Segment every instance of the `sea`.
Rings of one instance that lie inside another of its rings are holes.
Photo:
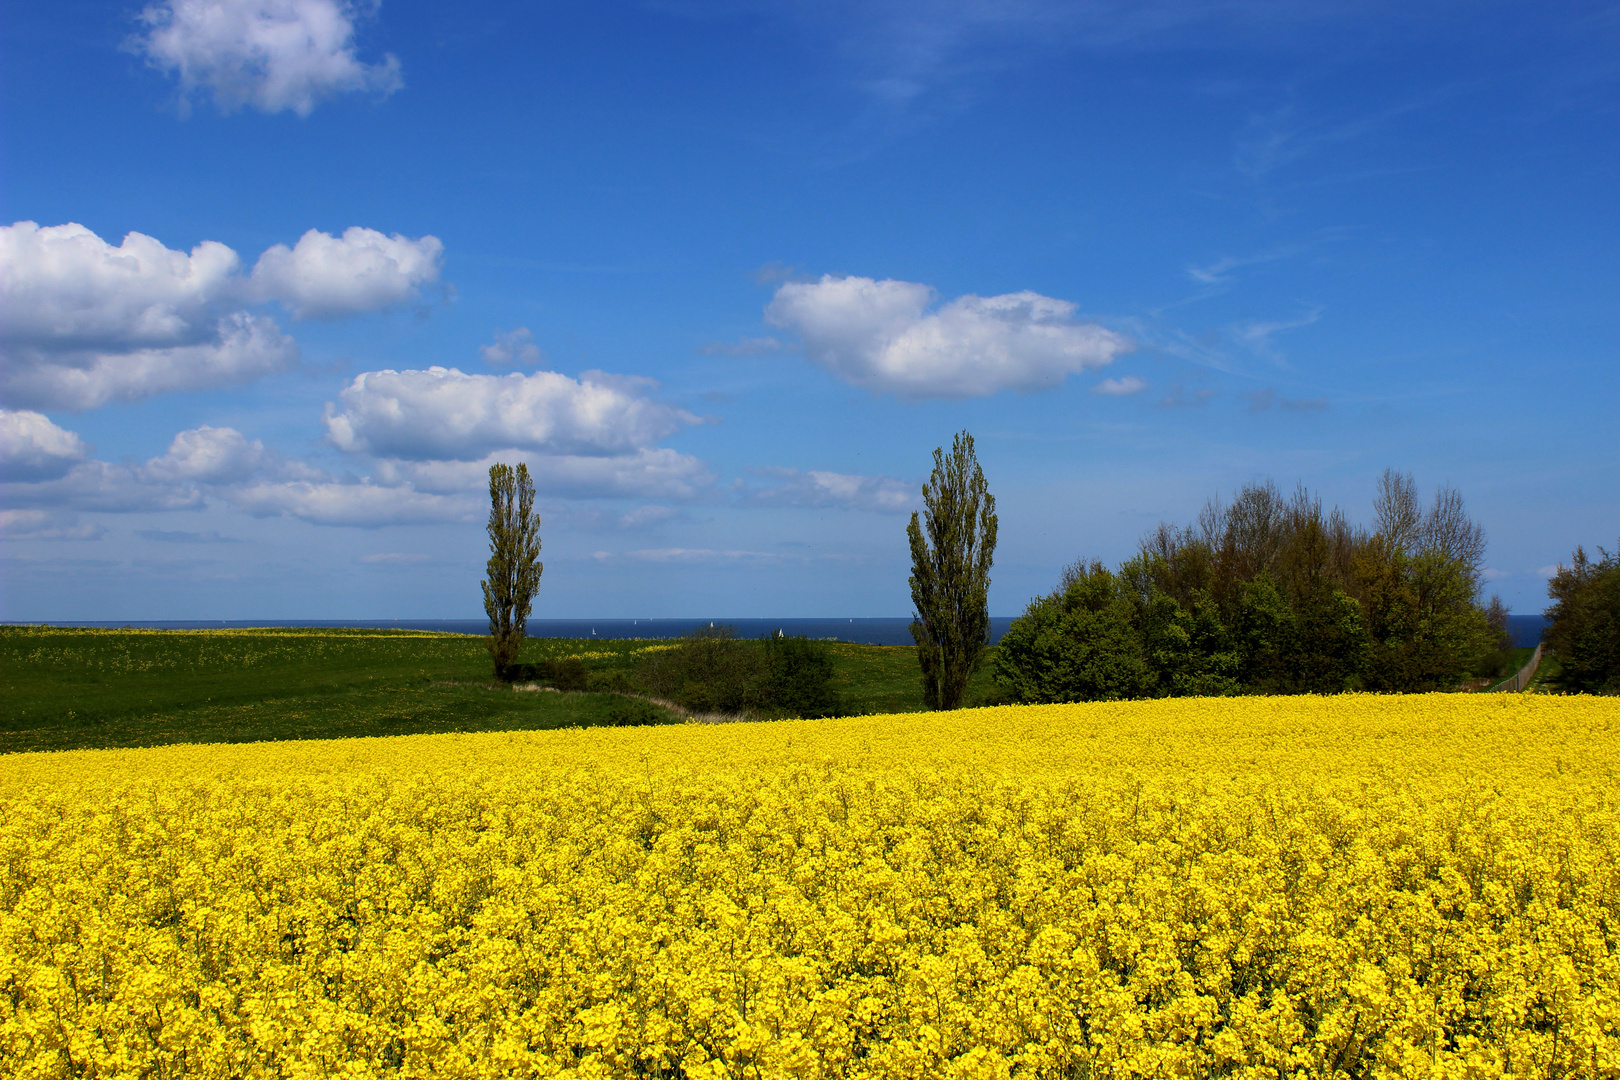
[[[664,639],[679,638],[702,626],[731,626],[738,637],[753,638],[778,634],[851,643],[894,646],[914,644],[909,630],[910,618],[831,618],[545,619],[530,619],[526,635],[537,638]],[[488,633],[488,621],[483,619],[299,620],[247,620],[63,621],[46,622],[38,625],[155,629],[192,629],[269,627],[407,629],[481,635]],[[1509,629],[1517,647],[1535,646],[1540,640],[1546,623],[1541,615],[1509,616]],[[990,618],[990,643],[997,643],[1013,620],[1011,616]]]
[[[681,637],[702,626],[731,626],[738,637],[753,638],[778,634],[852,643],[893,646],[914,644],[909,630],[910,618],[773,618],[595,619],[529,619],[525,633],[532,638],[668,639]],[[487,619],[295,620],[262,619],[251,620],[50,621],[36,624],[103,628],[184,629],[280,627],[315,628],[407,629],[482,635],[490,632]],[[991,644],[999,641],[1013,618],[991,617]]]

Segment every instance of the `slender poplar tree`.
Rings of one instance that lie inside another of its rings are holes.
[[[975,455],[973,437],[965,430],[955,437],[949,457],[936,447],[931,479],[922,489],[925,508],[921,524],[915,511],[907,529],[914,569],[909,580],[915,612],[910,628],[919,651],[925,705],[931,709],[957,709],[989,639],[987,592],[997,530],[995,504]]]
[[[497,679],[507,679],[525,636],[526,624],[544,567],[538,558],[541,548],[539,515],[534,512],[534,487],[526,465],[521,463],[514,469],[504,464],[491,465],[489,476],[491,508],[487,529],[491,554],[486,567],[487,579],[482,582],[485,608],[490,622],[489,649]]]

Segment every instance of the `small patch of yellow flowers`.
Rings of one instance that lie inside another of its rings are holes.
[[[530,1077],[1203,1077],[1620,1077],[1620,705],[1606,700],[1501,695],[1182,700],[763,724],[491,734],[21,755],[0,758],[0,1074],[17,1077]]]

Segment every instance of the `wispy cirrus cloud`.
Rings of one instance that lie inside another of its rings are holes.
[[[361,556],[358,561],[366,565],[403,567],[416,565],[431,560],[429,555],[418,553],[385,552],[387,553],[371,553]]]
[[[1280,396],[1274,389],[1268,387],[1240,395],[1242,399],[1248,402],[1247,411],[1253,413],[1266,412],[1274,407],[1286,411],[1303,412],[1320,411],[1328,408],[1328,400],[1325,396],[1311,399],[1291,399]]]
[[[1170,391],[1156,403],[1160,406],[1168,408],[1181,408],[1205,405],[1216,396],[1216,390],[1209,388],[1201,388],[1191,391],[1178,381],[1172,385]]]
[[[947,91],[957,91],[1005,69],[1022,67],[1071,52],[1128,53],[1230,40],[1252,43],[1286,38],[1302,29],[1328,23],[1354,11],[1353,6],[1334,3],[1308,5],[1279,0],[1242,0],[1232,3],[1200,3],[1193,0],[1103,0],[1081,3],[1053,3],[1040,0],[743,0],[662,0],[660,7],[706,19],[744,14],[791,22],[809,42],[830,46],[840,78],[866,95],[876,108],[894,111],[912,110]]]
[[[77,515],[69,511],[34,509],[0,509],[0,540],[96,541],[103,538],[110,532],[106,527],[93,523],[79,521]]]
[[[742,549],[721,549],[673,547],[612,552],[604,550],[593,552],[591,558],[599,562],[623,561],[645,563],[727,565],[748,564],[766,564],[806,561],[807,556],[794,553],[765,552]]]
[[[1204,264],[1189,264],[1186,268],[1187,275],[1195,281],[1207,285],[1220,285],[1230,283],[1236,271],[1250,267],[1259,266],[1295,257],[1309,250],[1308,244],[1282,246],[1240,256],[1223,256]]]
[[[740,480],[736,483],[737,494],[745,504],[761,506],[830,507],[892,513],[905,512],[919,502],[919,487],[893,477],[835,473],[831,471],[765,467],[751,470],[755,474],[776,482],[770,487],[750,487]]]
[[[1320,319],[1324,309],[1317,307],[1292,320],[1249,320],[1234,324],[1226,331],[1232,339],[1255,354],[1280,366],[1288,367],[1286,358],[1273,342],[1273,338],[1282,333],[1312,325]]]

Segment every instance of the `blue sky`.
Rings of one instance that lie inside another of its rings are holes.
[[[1550,566],[1620,535],[1620,7],[1610,3],[956,2],[346,3],[341,0],[174,0],[137,4],[18,0],[2,16],[0,242],[0,618],[44,619],[477,617],[489,461],[528,461],[538,481],[546,564],[536,617],[887,616],[909,611],[904,527],[935,447],[971,430],[1001,515],[991,610],[1012,615],[1079,556],[1119,561],[1158,520],[1189,521],[1207,498],[1262,478],[1307,485],[1363,522],[1386,465],[1459,489],[1489,537],[1488,584],[1522,614],[1541,610]]]

